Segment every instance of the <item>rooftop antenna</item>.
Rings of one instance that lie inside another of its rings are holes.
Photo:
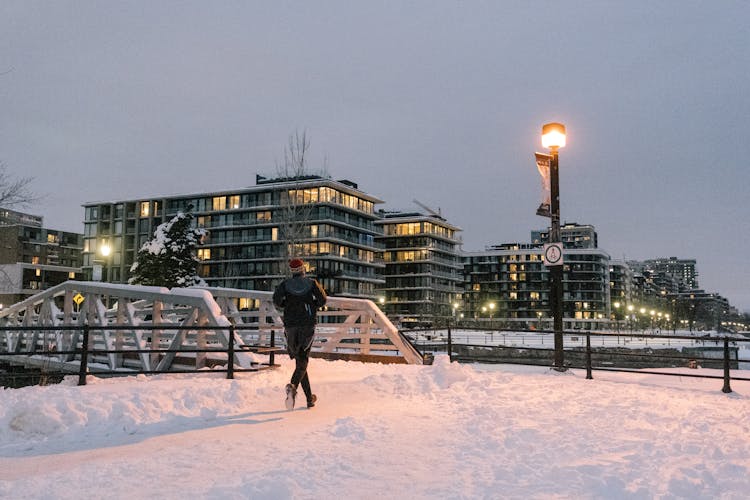
[[[425,210],[432,215],[438,217],[442,219],[442,217],[439,206],[437,211],[434,210],[428,206],[422,203],[416,199],[413,199],[413,202],[417,205]]]

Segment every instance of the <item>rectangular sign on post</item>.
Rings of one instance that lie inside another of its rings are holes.
[[[551,217],[550,170],[552,156],[542,153],[535,153],[537,167],[542,179],[542,191],[543,193],[542,202],[538,208],[536,214],[545,217]]]

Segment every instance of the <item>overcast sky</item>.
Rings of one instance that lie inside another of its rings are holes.
[[[83,202],[229,189],[254,185],[256,173],[272,175],[291,133],[304,129],[312,139],[312,168],[320,168],[326,159],[331,177],[356,181],[362,190],[386,201],[385,209],[418,209],[413,199],[437,209],[451,222],[463,228],[464,250],[482,250],[486,244],[529,241],[530,230],[544,227],[549,220],[534,215],[542,194],[534,159],[542,124],[553,120],[567,124],[568,145],[560,155],[562,220],[596,225],[600,246],[618,260],[676,256],[697,259],[701,287],[728,297],[733,305],[750,312],[748,193],[750,163],[744,138],[750,129],[750,5],[747,1],[695,2],[682,1],[356,2],[40,2],[0,1],[0,159],[14,175],[35,177],[33,188],[43,199],[25,210],[44,216],[47,227],[82,232]]]

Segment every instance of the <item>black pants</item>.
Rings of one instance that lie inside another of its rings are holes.
[[[312,393],[307,372],[310,351],[314,336],[314,325],[309,326],[304,326],[286,327],[285,332],[287,339],[287,344],[290,357],[295,360],[296,365],[291,380],[291,384],[296,388],[301,384],[302,388],[307,399],[311,399]]]

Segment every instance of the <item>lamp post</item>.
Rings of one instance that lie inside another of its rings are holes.
[[[106,264],[111,252],[111,248],[107,240],[102,240],[98,246],[98,253],[103,259],[98,259],[94,258],[93,262],[92,277],[92,281],[100,281],[107,282],[109,281],[108,270]]]
[[[632,335],[633,327],[633,322],[634,320],[633,315],[634,307],[632,304],[628,304],[630,305],[627,305],[628,315],[628,322],[630,326],[630,332]]]
[[[542,145],[550,150],[551,155],[549,172],[550,176],[550,212],[551,224],[549,238],[549,244],[561,243],[560,225],[559,182],[559,168],[558,153],[560,148],[566,146],[566,136],[565,125],[558,123],[548,123],[542,126]],[[553,368],[558,371],[564,371],[563,330],[563,292],[562,288],[563,266],[563,257],[558,255],[557,265],[550,266],[551,288],[551,302],[553,317],[554,345],[554,361]]]
[[[615,312],[615,319],[617,331],[618,335],[620,333],[619,316],[619,314],[620,302],[614,302]]]

